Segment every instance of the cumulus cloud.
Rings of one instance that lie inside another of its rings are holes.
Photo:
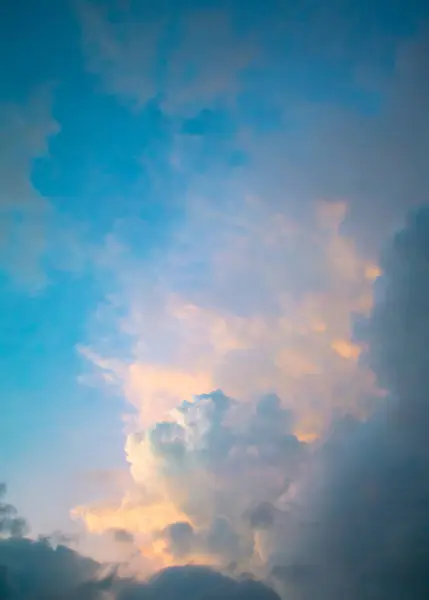
[[[114,337],[110,347],[87,347],[80,349],[109,384],[125,397],[136,411],[128,420],[126,451],[134,484],[127,486],[122,501],[78,508],[74,514],[83,518],[89,530],[100,533],[112,528],[123,528],[134,533],[137,546],[148,560],[147,570],[190,560],[225,566],[229,561],[256,570],[263,567],[271,550],[267,533],[253,525],[248,513],[269,502],[281,511],[295,493],[292,485],[308,453],[307,442],[323,434],[336,412],[362,416],[368,414],[377,391],[370,371],[360,358],[364,345],[354,339],[350,320],[354,312],[367,316],[371,310],[373,281],[380,269],[359,257],[352,241],[339,232],[347,211],[345,205],[320,203],[308,227],[275,213],[255,198],[245,198],[240,206],[238,199],[228,213],[203,204],[177,235],[174,252],[157,271],[164,274],[162,280],[153,279],[147,271],[121,269],[122,260],[112,268],[121,275],[113,299],[100,312],[111,326],[114,313],[121,315],[116,328],[125,338],[129,356],[118,356]],[[191,286],[188,277],[193,275],[192,261],[198,259],[205,268],[196,270]],[[194,397],[197,389],[210,393]],[[100,321],[96,331],[104,331]]]
[[[236,401],[218,391],[181,404],[172,416],[128,438],[129,455],[136,486],[119,506],[88,507],[78,511],[94,531],[111,527],[115,519],[133,533],[137,550],[158,555],[160,561],[207,562],[240,573],[243,564],[275,580],[286,598],[326,598],[379,599],[426,598],[429,588],[427,565],[429,554],[428,469],[426,385],[428,355],[425,351],[426,335],[429,251],[429,221],[427,208],[412,214],[405,229],[397,234],[381,259],[383,275],[377,282],[377,301],[360,334],[367,344],[363,360],[371,364],[387,394],[368,418],[362,421],[350,416],[336,419],[325,439],[307,445],[293,434],[293,417],[275,395],[268,395],[251,405]],[[0,562],[8,568],[1,571],[2,593],[24,598],[29,584],[46,595],[60,593],[59,581],[70,581],[68,573],[48,584],[44,574],[57,568],[71,570],[74,584],[83,587],[63,590],[73,598],[89,597],[103,586],[119,598],[180,596],[277,596],[260,583],[229,577],[199,566],[170,567],[144,583],[114,573],[101,577],[98,565],[92,561],[81,563],[85,577],[72,571],[83,560],[70,550],[56,549],[20,537],[0,541]]]
[[[429,587],[426,567],[429,555],[428,471],[426,384],[427,362],[426,335],[429,250],[429,211],[424,208],[410,215],[406,228],[397,233],[380,258],[383,275],[377,281],[374,308],[358,328],[362,347],[361,361],[372,367],[385,393],[365,419],[344,415],[334,419],[324,438],[305,444],[294,435],[294,415],[272,394],[252,404],[235,401],[220,392],[202,396],[181,405],[170,417],[128,440],[128,454],[136,488],[119,507],[88,507],[79,511],[90,529],[103,531],[114,518],[133,524],[137,545],[146,556],[159,557],[153,564],[176,563],[199,559],[224,568],[246,568],[273,578],[288,598],[381,598],[426,597]],[[170,505],[169,522],[149,520],[142,526],[142,516],[153,510],[152,501],[160,508]]]
[[[350,319],[355,312],[365,314],[371,309],[373,281],[379,271],[374,264],[360,258],[352,241],[339,232],[347,212],[345,205],[321,203],[308,225],[288,220],[283,213],[274,213],[259,200],[235,196],[235,208],[217,211],[201,201],[172,244],[172,251],[151,271],[122,259],[113,266],[115,286],[99,313],[94,344],[80,350],[97,367],[107,382],[113,383],[138,412],[138,423],[144,428],[166,418],[169,412],[198,391],[205,392],[218,388],[230,396],[246,402],[273,390],[296,415],[295,430],[305,437],[320,433],[335,409],[346,409],[358,415],[367,410],[365,397],[374,387],[370,372],[359,364],[361,348],[353,338]],[[129,349],[127,356],[117,356],[118,339],[113,336],[110,345],[99,346],[96,337],[106,340],[105,329],[112,331],[112,324],[121,338],[121,346]]]
[[[152,562],[151,569],[167,564],[202,562],[225,567],[233,562],[243,569],[253,563],[256,570],[262,563],[255,549],[255,542],[250,520],[246,518],[246,511],[287,493],[290,481],[296,478],[307,451],[306,444],[299,441],[291,431],[292,420],[288,411],[282,408],[278,397],[268,396],[260,400],[252,409],[234,401],[219,391],[183,404],[169,421],[160,422],[141,435],[131,435],[127,445],[128,457],[136,486],[120,504],[98,505],[76,509],[75,515],[84,518],[90,531],[101,533],[115,521],[134,532],[135,543]]]

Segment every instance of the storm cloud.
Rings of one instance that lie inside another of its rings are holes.
[[[377,301],[367,325],[366,334],[369,348],[366,358],[376,371],[381,386],[387,390],[387,395],[373,415],[364,423],[345,418],[335,424],[316,461],[311,480],[302,487],[301,493],[306,497],[313,524],[309,527],[297,546],[301,550],[287,564],[278,566],[274,571],[283,580],[286,590],[295,590],[299,597],[340,598],[344,597],[366,599],[426,598],[429,590],[428,564],[429,560],[429,456],[427,440],[428,416],[428,380],[429,356],[426,351],[429,297],[429,211],[425,208],[411,214],[405,229],[397,233],[382,257],[383,276],[378,282]],[[302,568],[302,577],[296,578],[296,567]]]

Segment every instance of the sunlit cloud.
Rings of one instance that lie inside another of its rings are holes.
[[[113,346],[107,356],[99,355],[96,345],[80,349],[109,384],[113,383],[134,410],[125,450],[134,482],[120,503],[81,507],[73,515],[84,520],[89,531],[100,534],[115,527],[131,531],[144,558],[157,567],[212,556],[210,564],[225,565],[229,559],[226,550],[210,552],[210,531],[217,519],[224,519],[241,549],[235,553],[244,568],[260,569],[268,552],[263,532],[250,529],[243,516],[262,502],[282,503],[289,496],[287,478],[296,476],[298,449],[322,435],[335,415],[347,413],[364,418],[377,391],[373,375],[361,360],[362,347],[352,336],[353,315],[367,315],[372,308],[372,286],[379,273],[377,266],[359,257],[352,241],[340,233],[347,211],[346,204],[320,203],[308,225],[291,221],[265,207],[256,199],[243,199],[242,210],[227,214],[207,206],[186,223],[186,232],[178,232],[177,240],[189,240],[184,248],[177,241],[176,251],[163,264],[163,286],[154,282],[156,302],[140,287],[138,269],[121,281],[123,286],[114,303],[123,302],[116,328],[129,339],[130,358],[115,355]],[[293,461],[265,445],[277,435],[271,420],[265,434],[259,400],[267,394],[277,394],[279,404],[273,413],[296,447]],[[201,462],[201,444],[208,444],[218,427],[224,436],[244,436],[244,441],[231,443],[227,457],[212,465]],[[186,523],[191,527],[186,554],[177,557],[162,532],[173,523]],[[214,414],[195,394],[208,394],[216,389],[235,399],[218,423]],[[171,446],[172,455],[159,454],[154,439]],[[259,438],[253,438],[252,414],[258,414]],[[180,462],[181,448],[186,448],[186,467]],[[217,219],[223,223],[220,235],[216,236]],[[192,273],[197,258],[202,267]]]
[[[380,18],[379,7],[297,5],[283,13],[276,3],[225,3],[213,10],[192,1],[183,5],[80,0],[71,9],[26,6],[30,21],[44,26],[21,32],[4,81],[12,103],[0,105],[0,119],[6,134],[0,164],[1,194],[0,267],[5,271],[6,379],[6,469],[10,472],[13,503],[21,497],[35,529],[30,530],[13,505],[0,500],[0,594],[91,598],[174,597],[254,597],[278,600],[275,592],[241,578],[244,571],[278,586],[287,598],[365,598],[376,595],[401,600],[417,587],[417,597],[427,597],[428,464],[426,400],[429,212],[422,209],[389,244],[385,236],[397,230],[406,212],[429,194],[428,141],[427,31],[417,37],[417,10],[392,5]],[[69,514],[76,537],[55,534],[38,541],[24,537],[46,529],[40,515],[59,530]],[[53,76],[55,87],[32,97],[30,88],[39,81],[39,77]],[[17,302],[16,282],[42,295]],[[97,559],[97,563],[61,546],[64,542]],[[189,568],[201,562],[221,572]],[[105,579],[107,563],[118,569]],[[187,565],[159,574],[159,568]]]

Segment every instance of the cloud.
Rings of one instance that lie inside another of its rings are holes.
[[[115,566],[98,563],[63,545],[53,546],[49,540],[35,541],[28,538],[11,536],[0,540],[0,600],[25,600],[29,598],[59,598],[73,600],[101,600],[108,592],[108,597],[117,600],[131,600],[135,598],[160,599],[167,597],[172,598],[218,598],[253,598],[257,600],[278,600],[278,595],[263,583],[246,577],[233,578],[200,566],[191,566],[167,569],[146,581],[128,577],[120,577]]]
[[[243,568],[263,569],[269,553],[264,533],[245,515],[267,502],[281,511],[305,458],[307,442],[321,436],[337,412],[364,416],[370,411],[377,389],[369,368],[360,360],[364,345],[354,339],[351,322],[354,313],[368,316],[372,303],[372,285],[380,270],[358,256],[352,241],[339,233],[347,211],[343,204],[320,204],[308,226],[291,221],[256,199],[244,198],[240,206],[238,197],[228,212],[201,201],[173,242],[174,251],[148,272],[137,264],[134,271],[124,259],[111,263],[116,289],[100,312],[104,319],[94,325],[97,337],[105,340],[104,327],[113,332],[115,325],[127,354],[120,355],[114,336],[107,347],[88,346],[80,349],[104,379],[104,383],[126,398],[135,412],[127,418],[128,435],[125,450],[133,483],[124,486],[123,500],[78,507],[74,512],[94,534],[121,527],[133,533],[148,570],[190,561],[222,566],[234,561]],[[193,530],[184,540],[171,537],[173,524]],[[195,397],[195,389],[206,393]],[[193,260],[200,261],[194,272]]]
[[[317,466],[301,493],[308,500],[308,513],[316,523],[296,547],[298,551],[294,559],[277,563],[292,569],[296,565],[305,567],[310,574],[304,576],[304,584],[294,581],[290,571],[278,571],[285,581],[286,591],[302,587],[302,598],[313,597],[316,589],[322,598],[401,598],[410,593],[416,598],[425,598],[429,588],[426,566],[429,557],[428,464],[429,459],[426,436],[428,413],[426,396],[428,364],[426,337],[429,249],[429,222],[427,208],[411,214],[405,229],[399,232],[386,250],[382,262],[383,272],[377,301],[367,326],[368,358],[389,395],[367,422],[342,421],[338,423],[317,459]]]
[[[1,598],[22,600],[30,596],[49,597],[68,597],[85,598],[85,583],[95,576],[99,566],[93,561],[80,556],[75,552],[64,546],[59,546],[54,549],[48,543],[33,541],[27,538],[17,539],[0,540],[0,589],[2,594]],[[77,595],[72,595],[75,591]]]
[[[260,200],[236,196],[233,208],[217,210],[208,202],[201,201],[172,241],[171,250],[149,271],[137,263],[133,268],[126,259],[112,264],[112,292],[99,313],[103,317],[95,324],[96,338],[106,339],[105,330],[117,332],[122,348],[128,348],[127,355],[118,356],[116,337],[111,338],[113,344],[98,348],[97,342],[81,348],[82,353],[94,364],[107,382],[113,383],[137,411],[137,426],[149,427],[168,416],[169,412],[196,393],[219,389],[243,402],[274,390],[295,414],[297,432],[311,436],[321,432],[335,409],[343,409],[359,414],[367,410],[363,396],[374,388],[370,372],[359,365],[360,346],[353,338],[350,320],[354,313],[367,314],[371,307],[373,281],[379,272],[374,264],[360,258],[352,241],[341,234],[340,230],[347,213],[345,205],[321,203],[308,225],[289,220],[283,213],[275,213]]]
[[[25,105],[0,104],[0,118],[4,134],[0,165],[0,175],[2,183],[2,189],[0,197],[0,212],[2,224],[0,231],[0,267],[4,269],[20,284],[35,291],[46,284],[46,277],[41,264],[46,248],[46,230],[52,217],[50,204],[37,192],[31,181],[33,161],[47,152],[47,139],[58,131],[58,126],[51,116],[50,90],[44,89],[33,95]]]
[[[60,125],[52,115],[55,97],[53,84],[46,84],[33,90],[25,101],[17,103],[0,103],[0,123],[3,132],[0,163],[1,190],[0,197],[0,268],[17,289],[32,294],[37,294],[52,282],[55,272],[79,273],[95,259],[95,245],[88,242],[86,225],[59,209],[54,198],[43,195],[40,190],[44,183],[40,165],[51,160],[50,143],[60,130]]]
[[[426,346],[427,301],[429,274],[429,211],[425,208],[411,214],[404,229],[398,232],[381,256],[382,275],[376,282],[375,305],[358,330],[362,346],[361,361],[373,368],[384,393],[364,420],[345,415],[337,417],[321,440],[305,444],[294,435],[294,415],[273,394],[253,403],[235,401],[218,392],[185,403],[168,419],[129,439],[128,456],[136,485],[134,505],[130,497],[111,511],[126,523],[129,512],[145,515],[145,501],[161,507],[168,501],[181,513],[161,526],[159,519],[150,539],[151,518],[141,530],[135,516],[136,543],[145,554],[177,565],[201,556],[207,563],[225,568],[231,564],[270,576],[279,584],[285,597],[314,598],[402,598],[412,592],[414,598],[425,598],[429,588],[426,565],[429,557],[428,469],[426,379],[428,370]],[[90,529],[103,531],[113,517],[103,506],[80,509]]]
[[[425,448],[426,298],[425,213],[416,215],[384,254],[379,269],[374,258],[409,208],[419,204],[428,192],[427,141],[426,30],[412,40],[379,30],[362,45],[350,34],[350,22],[342,29],[343,15],[321,13],[289,38],[283,25],[270,29],[270,39],[252,38],[242,63],[228,62],[218,78],[210,75],[222,61],[202,51],[201,28],[183,27],[187,34],[162,55],[176,69],[164,71],[161,85],[149,74],[171,25],[153,13],[149,35],[138,37],[146,25],[129,26],[130,16],[122,15],[115,25],[96,14],[96,25],[84,22],[94,47],[86,50],[88,64],[108,89],[130,101],[140,103],[161,93],[163,109],[176,117],[177,132],[171,163],[187,179],[184,228],[172,235],[171,251],[156,259],[150,274],[145,265],[122,266],[104,313],[126,340],[127,354],[91,343],[82,351],[136,411],[128,421],[127,454],[133,479],[121,502],[82,507],[77,511],[92,532],[101,532],[112,526],[133,530],[138,549],[152,561],[151,568],[194,559],[225,567],[231,559],[230,547],[239,564],[255,570],[269,568],[291,597],[400,598],[414,589],[418,597],[424,597],[426,548],[426,452]],[[197,76],[187,88],[181,75],[192,60],[181,48],[193,48],[199,72],[207,54],[209,84]],[[233,146],[247,156],[238,170],[223,158]],[[230,400],[225,412],[219,411],[212,390],[220,388]],[[264,407],[259,400],[269,391],[281,399]],[[328,78],[323,94],[314,81],[322,71]],[[141,78],[138,56],[144,56],[145,76]],[[273,19],[268,10],[260,31]],[[378,29],[367,14],[368,30]],[[252,118],[267,113],[270,119]]]
[[[353,107],[343,102],[340,93],[335,94],[335,102],[308,100],[308,94],[288,102],[288,96],[284,96],[283,119],[286,125],[262,135],[257,131],[246,136],[246,150],[252,167],[247,174],[255,194],[265,198],[280,210],[287,204],[289,214],[305,218],[305,210],[321,197],[336,201],[346,199],[349,209],[343,231],[353,236],[360,252],[369,257],[377,257],[382,241],[402,225],[403,216],[412,208],[420,205],[428,195],[429,183],[427,175],[428,135],[425,111],[429,92],[423,76],[427,68],[427,24],[423,22],[418,35],[408,38],[397,39],[393,47],[386,46],[386,37],[380,34],[376,43],[384,50],[392,67],[381,74],[375,64],[357,62],[354,72],[355,90],[360,99]],[[374,107],[369,110],[362,109],[366,99]]]
[[[49,538],[37,541],[24,537],[28,527],[24,519],[18,516],[16,510],[13,506],[0,502],[0,599],[5,600],[23,600],[29,597],[53,597],[87,598],[84,594],[73,596],[72,592],[76,590],[83,590],[84,584],[95,577],[100,567],[96,562],[82,556],[63,545],[53,546]],[[6,485],[1,485],[2,497],[6,492]]]
[[[429,250],[429,212],[425,208],[410,215],[406,228],[399,232],[384,252],[381,262],[383,275],[377,282],[376,302],[359,334],[367,342],[363,360],[371,364],[386,394],[368,418],[360,420],[349,416],[336,419],[324,439],[306,445],[293,434],[293,416],[273,394],[252,403],[237,402],[218,391],[181,404],[170,417],[128,438],[129,456],[136,485],[120,505],[84,508],[80,512],[92,529],[103,531],[114,519],[128,523],[138,550],[157,552],[160,560],[191,561],[193,557],[224,559],[213,563],[239,573],[244,562],[258,573],[258,562],[280,586],[284,597],[374,599],[426,598],[429,588],[427,565],[429,554],[428,524],[429,458],[427,443],[427,365],[426,338]],[[102,588],[125,600],[136,597],[209,596],[278,597],[259,582],[227,576],[199,566],[170,567],[145,582],[113,574],[100,573],[100,565],[82,558],[72,551],[21,538],[0,540],[0,583],[12,598],[21,598],[28,586],[46,596],[54,593],[86,598]],[[158,509],[158,522],[151,518]]]
[[[420,204],[428,192],[428,134],[425,108],[429,100],[425,75],[427,68],[427,24],[412,6],[405,15],[399,6],[383,7],[384,20],[374,4],[360,12],[350,3],[308,11],[303,19],[299,11],[281,10],[272,2],[262,10],[258,2],[245,10],[239,5],[212,11],[190,2],[181,13],[129,8],[110,12],[86,7],[81,12],[84,47],[88,68],[97,73],[107,89],[130,102],[143,103],[155,97],[162,98],[163,109],[177,117],[174,127],[181,145],[186,137],[198,137],[197,165],[213,169],[222,162],[228,163],[227,172],[235,169],[233,156],[238,157],[244,180],[255,195],[282,211],[304,220],[310,207],[322,198],[337,202],[347,199],[349,210],[345,226],[368,257],[374,258],[379,250],[380,235],[390,235],[408,210]],[[219,137],[235,146],[230,161],[226,161],[226,147],[219,151]],[[359,37],[363,22],[372,35]],[[172,160],[179,164],[176,151],[172,151]],[[403,23],[402,33],[394,24]],[[224,126],[234,122],[234,128]]]
[[[133,531],[136,545],[152,564],[152,569],[168,564],[182,564],[199,562],[224,567],[233,562],[243,569],[253,563],[256,570],[261,559],[254,552],[254,538],[250,521],[245,518],[246,511],[266,502],[279,498],[287,492],[290,480],[295,478],[306,455],[306,446],[291,433],[292,422],[289,412],[282,408],[279,399],[273,395],[262,398],[253,408],[236,402],[219,391],[183,404],[169,421],[160,422],[140,436],[133,435],[128,438],[127,450],[135,485],[121,502],[82,507],[74,511],[75,516],[83,518],[89,530],[101,534],[115,521],[117,527],[121,526]]]

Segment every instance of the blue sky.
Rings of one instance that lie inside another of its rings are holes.
[[[328,346],[353,357],[348,319],[363,308],[350,300],[368,292],[364,272],[374,262],[386,236],[429,189],[424,121],[425,17],[424,2],[331,2],[327,7],[304,1],[289,7],[281,2],[162,2],[158,8],[143,2],[4,1],[0,20],[2,52],[0,87],[2,130],[0,264],[0,478],[8,483],[12,500],[31,520],[36,531],[72,527],[67,516],[76,505],[87,505],[105,492],[88,483],[92,473],[128,470],[124,448],[129,431],[151,426],[166,416],[157,405],[169,408],[218,384],[246,398],[254,393],[278,391],[279,381],[298,372],[293,394],[303,395],[302,427],[307,435],[333,407],[329,395],[346,371],[320,347],[294,331],[285,342],[274,336],[281,319],[331,319],[327,298],[339,309]],[[314,403],[303,355],[326,372],[326,400]],[[319,201],[344,205],[344,212],[318,212]],[[137,473],[139,462],[127,445],[128,458]],[[339,255],[348,263],[342,271]]]

